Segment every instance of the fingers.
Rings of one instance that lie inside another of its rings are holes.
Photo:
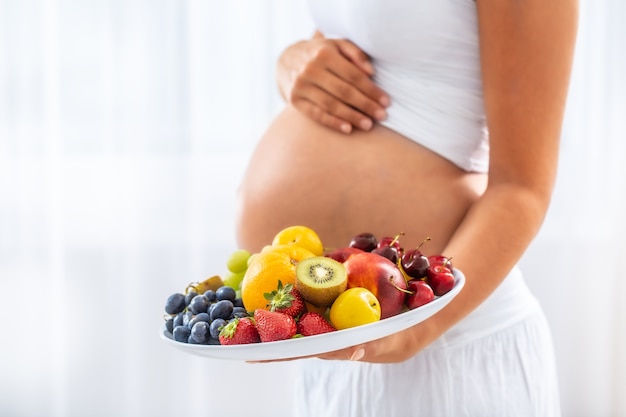
[[[374,76],[374,68],[370,61],[369,57],[359,48],[351,42],[346,40],[336,40],[337,45],[342,54],[343,54],[358,67],[369,76]]]
[[[295,108],[307,115],[317,122],[334,130],[347,134],[351,133],[353,129],[353,124],[347,121],[347,118],[341,118],[325,110],[313,102],[306,99],[297,99],[292,102]],[[373,123],[367,118],[363,118],[362,120],[363,126],[366,123]]]
[[[308,42],[299,43],[292,48],[290,55],[285,55],[281,69],[283,74],[291,74],[284,79],[291,79],[285,85],[285,98],[299,110],[323,125],[344,133],[350,133],[353,129],[368,130],[377,122],[386,119],[386,108],[389,104],[389,97],[372,81],[373,68],[366,54],[349,41],[339,41],[316,38]]]
[[[373,120],[381,121],[385,115],[385,108],[389,103],[388,96],[373,81],[370,76],[353,63],[342,55],[338,55],[338,51],[328,48],[318,50],[316,59],[324,64],[308,66],[302,75],[335,99],[353,108]]]

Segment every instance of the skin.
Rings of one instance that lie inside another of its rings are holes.
[[[466,287],[447,307],[431,318],[402,332],[365,344],[322,355],[325,359],[359,360],[378,363],[401,362],[416,354],[465,317],[490,295],[521,257],[541,226],[550,202],[557,168],[560,134],[569,81],[577,26],[578,4],[573,0],[555,0],[547,3],[537,0],[477,0],[485,108],[490,131],[490,163],[488,175],[465,172],[421,146],[374,123],[367,129],[354,129],[360,118],[369,117],[382,92],[371,89],[359,77],[343,79],[354,87],[337,89],[325,80],[328,71],[299,71],[317,58],[316,69],[335,66],[332,54],[311,54],[307,42],[287,50],[279,65],[279,87],[289,103],[259,142],[241,186],[238,236],[241,247],[258,250],[281,228],[293,224],[307,224],[316,229],[327,247],[345,246],[354,234],[368,230],[380,236],[391,236],[404,231],[403,243],[405,247],[417,246],[427,235],[432,238],[424,252],[450,256],[466,276]],[[345,112],[337,102],[345,104],[359,101],[357,116]],[[341,52],[344,60],[367,78],[368,71]],[[340,127],[349,122],[352,127],[347,135]],[[318,33],[310,42],[323,42]]]

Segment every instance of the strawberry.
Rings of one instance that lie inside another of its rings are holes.
[[[313,335],[331,332],[336,330],[321,314],[313,312],[306,312],[300,319],[297,324],[297,332],[303,336],[311,336]]]
[[[279,279],[277,289],[263,295],[268,301],[267,305],[271,311],[281,312],[295,318],[297,318],[306,311],[306,307],[303,298],[291,282],[283,286],[282,282]]]
[[[296,335],[297,330],[297,326],[294,318],[286,314],[278,312],[274,312],[262,309],[258,309],[254,311],[254,318],[261,342],[268,342],[289,339]]]
[[[260,338],[254,322],[251,318],[245,317],[243,318],[237,318],[230,322],[221,329],[219,336],[219,341],[221,345],[231,345],[257,343],[260,342]]]

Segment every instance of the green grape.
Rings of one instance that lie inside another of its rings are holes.
[[[240,288],[241,283],[245,274],[245,271],[236,273],[232,272],[229,272],[224,276],[223,281],[225,286],[228,286],[236,290],[236,289]]]
[[[255,253],[253,254],[248,258],[247,262],[247,266],[248,268],[257,256],[259,254]]]
[[[252,254],[250,252],[244,249],[239,249],[233,252],[232,252],[226,263],[228,270],[233,273],[238,273],[245,272],[248,266],[248,260]]]

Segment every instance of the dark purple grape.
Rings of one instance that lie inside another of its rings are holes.
[[[169,296],[166,302],[165,307],[165,312],[168,314],[177,314],[183,311],[186,307],[185,300],[185,296],[180,293],[176,293]]]
[[[217,319],[211,322],[210,327],[210,334],[212,338],[218,339],[221,328],[227,324],[227,320],[220,318]]]
[[[206,343],[206,344],[211,345],[220,345],[219,338],[209,337]]]
[[[180,312],[182,313],[178,313],[173,319],[173,327],[179,326],[183,325],[184,313]]]
[[[190,303],[193,298],[197,295],[198,295],[195,291],[191,290],[188,292],[187,292],[185,296],[185,300],[186,306],[189,306]]]
[[[176,326],[173,330],[173,336],[175,341],[186,343],[191,333],[191,330],[186,326]]]
[[[211,321],[221,318],[227,320],[229,319],[233,311],[234,307],[232,302],[228,300],[221,300],[214,304],[215,307],[211,310],[210,315]]]
[[[196,315],[190,320],[187,326],[191,329],[195,324],[199,322],[203,322],[210,323],[210,317],[208,313],[203,312]]]
[[[173,332],[174,324],[173,326],[174,320],[174,319],[170,317],[165,322],[165,327],[168,332],[171,333]]]
[[[217,299],[216,294],[214,290],[207,290],[204,294],[210,302],[214,302],[218,300]]]
[[[205,312],[206,313],[208,309],[210,303],[207,297],[203,295],[196,295],[191,301],[188,307],[193,314],[197,314]]]
[[[236,308],[235,306],[232,313],[232,317],[237,318],[249,317],[249,315],[245,308],[236,306]]]
[[[183,324],[184,326],[188,326],[189,321],[193,318],[193,313],[190,311],[185,311],[183,317]]]
[[[232,287],[226,286],[222,286],[216,290],[216,296],[218,301],[224,300],[228,300],[232,302],[234,302],[236,298],[236,292]]]
[[[191,330],[191,336],[196,342],[201,343],[205,342],[209,336],[209,322],[201,321],[194,324]]]

